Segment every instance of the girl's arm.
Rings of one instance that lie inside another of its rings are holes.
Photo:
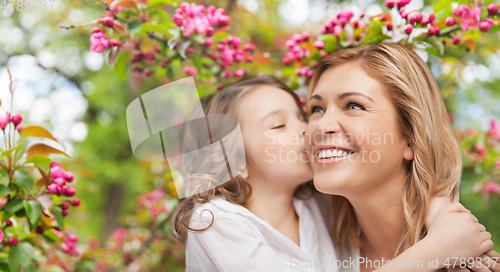
[[[391,261],[392,267],[385,267],[375,270],[379,272],[394,271],[434,271],[449,265],[453,265],[456,259],[459,265],[460,261],[479,257],[485,252],[490,251],[493,247],[491,236],[472,214],[459,203],[454,203],[441,210],[433,221],[426,237]],[[403,267],[397,264],[412,264]],[[492,267],[489,271],[498,271]],[[484,267],[476,271],[484,271]],[[495,265],[500,268],[500,263]]]

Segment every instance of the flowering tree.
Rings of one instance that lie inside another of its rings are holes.
[[[27,142],[22,140],[28,137],[41,137],[59,143],[47,130],[39,126],[23,126],[21,114],[13,114],[2,108],[3,114],[0,118],[0,127],[3,131],[4,141],[4,146],[1,150],[0,173],[0,204],[1,226],[0,231],[1,249],[3,254],[0,265],[3,271],[45,271],[54,265],[64,267],[63,259],[80,254],[76,251],[77,235],[64,233],[64,217],[68,215],[70,206],[80,206],[80,200],[73,197],[77,192],[70,184],[74,179],[73,173],[65,171],[58,162],[52,160],[47,156],[53,154],[59,154],[67,156],[65,152],[42,143],[37,143],[27,146]],[[15,92],[15,83],[12,79],[7,65],[10,83],[9,88],[12,97]]]

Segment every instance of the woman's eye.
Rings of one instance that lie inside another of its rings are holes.
[[[273,125],[272,129],[276,129],[281,128],[285,126],[285,124],[279,124],[274,126]]]
[[[355,109],[362,109],[360,110],[365,109],[360,105],[356,103],[352,102],[348,104],[348,110]]]
[[[313,106],[312,111],[311,109],[311,114],[316,113],[324,113],[323,109],[321,107],[317,106]]]

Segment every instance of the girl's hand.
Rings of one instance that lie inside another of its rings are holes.
[[[453,203],[438,212],[429,229],[428,234],[424,239],[429,247],[428,248],[433,250],[437,257],[439,267],[446,267],[453,266],[457,259],[461,260],[480,257],[484,253],[492,250],[493,246],[491,239],[491,234],[487,232],[484,226],[478,223],[477,218],[471,214],[471,212],[458,203]]]

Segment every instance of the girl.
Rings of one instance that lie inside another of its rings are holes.
[[[331,232],[336,249],[346,249],[347,254],[337,252],[340,259],[352,256],[375,260],[390,259],[419,242],[428,232],[425,222],[431,198],[437,196],[456,197],[461,173],[461,162],[460,151],[436,82],[427,66],[415,53],[403,46],[396,44],[383,43],[374,45],[356,47],[339,51],[323,59],[319,64],[312,77],[308,92],[309,107],[311,114],[307,130],[308,154],[314,174],[314,185],[321,192],[333,195]],[[479,241],[475,253],[485,252],[492,249],[491,235],[478,225],[472,229],[478,234]],[[481,261],[488,263],[492,261],[491,256],[481,255]],[[361,271],[370,271],[374,269],[361,262]],[[467,256],[459,249],[454,257]],[[469,265],[479,267],[482,263],[469,261]],[[450,227],[449,231],[454,232],[456,227]],[[490,255],[497,255],[491,251]]]
[[[204,114],[228,114],[236,116],[240,123],[247,161],[243,171],[229,181],[217,187],[184,199],[172,215],[171,230],[178,239],[186,241],[186,271],[336,271],[337,267],[347,265],[339,263],[329,235],[326,222],[320,208],[328,208],[330,203],[311,187],[312,172],[307,159],[303,139],[307,123],[298,97],[280,81],[268,76],[260,76],[239,83],[220,91],[204,105]],[[435,232],[422,242],[407,251],[398,258],[420,258],[437,257],[437,253],[429,254],[424,250],[443,244],[439,252],[454,257],[462,246],[473,245],[475,250],[479,244],[475,235],[466,235],[468,229],[480,225],[464,217],[455,218],[448,212],[464,210],[455,205],[438,216]],[[214,174],[225,167],[218,157],[206,157],[193,164],[204,163],[213,164]],[[188,143],[192,151],[203,146],[195,140]],[[456,223],[458,231],[449,236],[447,228]],[[188,136],[192,141],[199,132],[188,128]],[[209,183],[213,177],[198,176],[200,183]],[[469,257],[475,255],[476,251],[468,250]],[[448,238],[446,243],[441,243],[440,238]],[[224,142],[226,150],[233,149]],[[192,176],[198,175],[194,166]]]

